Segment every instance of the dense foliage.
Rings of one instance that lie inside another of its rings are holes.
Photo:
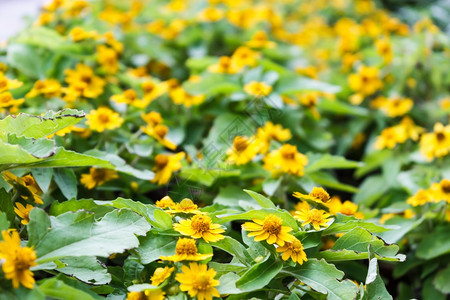
[[[450,149],[450,44],[449,37],[423,13],[404,20],[368,0],[312,1],[231,1],[227,0],[193,1],[119,1],[54,0],[45,6],[37,20],[0,48],[0,299],[213,299],[393,299],[445,299],[449,293]]]

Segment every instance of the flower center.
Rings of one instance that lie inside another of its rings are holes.
[[[168,164],[169,160],[168,156],[162,154],[158,154],[155,158],[156,167],[159,169],[163,169]]]
[[[92,78],[91,74],[83,74],[81,77],[81,81],[86,82],[84,83],[90,84],[92,82]]]
[[[281,152],[282,157],[287,160],[292,160],[295,158],[296,150],[296,146],[286,145],[282,147]]]
[[[176,247],[176,255],[196,255],[197,253],[197,249],[195,241],[191,239],[184,239],[182,238],[178,240]]]
[[[104,181],[104,180],[106,176],[106,171],[103,169],[95,169],[93,173],[92,172],[92,177],[95,182],[97,182]]]
[[[0,80],[0,88],[5,88],[7,85],[7,80],[3,79],[4,80]]]
[[[435,133],[436,138],[438,141],[442,141],[445,140],[445,134],[441,131]]]
[[[445,193],[450,193],[450,180],[446,179],[442,181],[440,185],[441,185],[441,190]]]
[[[234,147],[237,152],[243,152],[246,148],[247,150],[248,144],[247,139],[239,136],[235,138],[233,144]]]
[[[206,274],[201,274],[197,276],[195,281],[193,285],[195,289],[200,290],[207,290],[210,286],[210,276],[209,276]]]
[[[197,215],[192,218],[191,226],[194,231],[199,232],[206,232],[210,230],[210,227],[211,221],[209,217],[200,215]]]
[[[280,233],[282,225],[282,220],[279,218],[275,216],[267,216],[263,224],[263,230],[271,234],[273,234],[277,235]]]
[[[313,189],[310,194],[313,197],[319,199],[323,202],[327,202],[330,198],[329,195],[324,189],[320,188],[313,188]]]
[[[162,139],[165,137],[168,132],[168,128],[166,126],[162,125],[161,126],[160,124],[155,126],[154,130],[156,134],[156,135]]]
[[[102,113],[98,115],[98,119],[101,123],[105,124],[109,122],[110,120],[110,118],[108,114]]]

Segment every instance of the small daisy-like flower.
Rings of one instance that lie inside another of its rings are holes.
[[[0,260],[3,260],[2,269],[6,279],[12,280],[13,288],[17,289],[21,284],[29,289],[33,289],[35,281],[33,274],[30,268],[36,265],[36,253],[31,247],[21,247],[19,233],[13,229],[9,230],[5,230],[1,232],[3,241],[0,241]]]
[[[430,193],[433,197],[434,202],[445,201],[450,204],[450,180],[448,179],[444,179],[439,183],[433,183],[429,190]]]
[[[155,289],[153,290],[147,290],[140,292],[131,292],[127,293],[127,296],[126,300],[164,300],[165,298],[165,292],[160,289]]]
[[[282,259],[286,261],[290,258],[295,262],[298,262],[301,266],[305,260],[306,261],[307,261],[306,252],[305,254],[304,249],[302,243],[297,239],[295,239],[291,242],[286,242],[284,246],[281,246],[276,249],[276,252],[278,252],[282,253]]]
[[[256,141],[242,136],[236,136],[233,141],[233,146],[227,150],[226,154],[228,155],[227,162],[232,163],[238,165],[243,165],[249,162],[255,157],[258,152],[258,147]]]
[[[273,215],[268,215],[264,220],[258,219],[252,219],[253,222],[247,222],[242,225],[242,228],[246,231],[252,231],[247,235],[250,237],[254,237],[255,241],[261,241],[266,240],[267,244],[272,244],[276,243],[280,246],[284,246],[285,242],[291,242],[296,238],[292,235],[288,233],[294,229],[288,226],[282,226],[283,221],[280,217]]]
[[[220,281],[214,279],[217,273],[212,269],[208,269],[206,264],[189,263],[189,266],[182,266],[181,269],[182,273],[178,273],[176,276],[176,280],[180,283],[180,290],[188,292],[191,297],[197,297],[198,300],[212,300],[213,296],[216,297],[221,297],[218,291],[215,287],[219,285]]]
[[[296,146],[288,144],[284,144],[280,149],[274,150],[265,156],[263,160],[264,164],[263,167],[268,170],[271,171],[274,176],[277,176],[283,173],[286,173],[298,176],[303,176],[304,172],[304,168],[308,163],[308,158],[304,155],[298,151]]]
[[[203,238],[207,243],[211,242],[215,242],[221,240],[225,238],[221,233],[226,231],[218,224],[213,224],[211,218],[205,215],[194,215],[191,219],[185,220],[180,220],[180,222],[173,225],[174,229],[175,230],[186,236],[189,236],[195,239]]]
[[[96,110],[93,110],[88,114],[86,116],[87,121],[86,122],[90,129],[100,132],[106,131],[106,129],[110,130],[115,129],[120,127],[124,121],[124,119],[120,117],[118,113],[106,107],[100,107]]]
[[[82,174],[81,177],[80,181],[85,187],[89,189],[93,189],[94,187],[103,185],[105,182],[118,178],[117,172],[114,170],[108,169],[104,169],[90,168],[89,173],[90,174]]]
[[[155,171],[155,178],[151,181],[161,185],[166,184],[170,179],[172,173],[179,170],[182,166],[180,161],[185,157],[185,152],[180,152],[175,154],[170,155],[160,154],[156,155],[155,160],[155,166],[152,171]]]
[[[313,209],[311,210],[304,210],[295,212],[294,218],[302,222],[301,226],[306,226],[307,224],[311,224],[314,228],[314,229],[318,231],[322,227],[327,227],[329,222],[332,220],[328,218],[331,216],[323,210]]]
[[[165,260],[177,262],[182,261],[198,261],[206,259],[211,257],[214,255],[211,253],[207,254],[203,254],[197,253],[196,241],[192,239],[186,238],[179,238],[176,246],[175,255],[169,256],[160,256],[160,260]]]
[[[191,199],[185,198],[179,203],[176,203],[174,207],[170,210],[166,212],[171,213],[176,213],[195,214],[201,214],[203,213],[198,210],[198,207]]]
[[[167,266],[163,268],[162,267],[156,268],[151,278],[150,278],[152,286],[157,286],[164,282],[166,279],[170,277],[175,268],[173,267],[170,268]]]
[[[429,191],[428,190],[420,189],[416,194],[412,196],[407,199],[407,203],[415,207],[424,205],[427,203],[432,202],[433,198]]]
[[[421,136],[420,143],[420,150],[423,155],[430,161],[437,157],[443,157],[447,155],[450,151],[450,125],[445,126],[439,122],[434,125],[434,132],[429,133],[425,133]]]
[[[44,204],[41,197],[42,191],[37,183],[31,175],[27,175],[20,178],[15,175],[9,171],[3,171],[1,174],[6,181],[13,187],[20,192],[20,197],[28,201],[33,201],[37,204]]]
[[[19,202],[18,203],[17,201],[16,206],[14,209],[15,213],[22,219],[21,222],[23,225],[27,225],[29,222],[30,221],[29,216],[30,211],[35,207],[29,204],[25,204],[27,205],[25,206]]]
[[[245,85],[244,87],[244,91],[248,94],[255,97],[262,97],[267,96],[271,93],[273,88],[271,86],[264,82],[251,81],[251,82]]]
[[[330,197],[328,193],[321,187],[314,187],[310,193],[308,195],[297,192],[294,192],[293,196],[300,199],[311,200],[315,202],[321,203],[325,203],[329,201]]]
[[[175,203],[170,197],[171,196],[165,196],[160,200],[156,201],[155,205],[158,207],[163,209],[168,208],[174,208],[176,204]]]

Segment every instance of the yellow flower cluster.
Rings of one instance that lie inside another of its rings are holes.
[[[438,183],[433,183],[430,188],[426,190],[420,189],[416,194],[411,197],[407,199],[407,203],[415,207],[418,206],[422,206],[428,203],[437,203],[443,201],[450,203],[450,179],[444,179]]]

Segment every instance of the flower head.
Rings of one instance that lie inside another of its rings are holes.
[[[176,205],[174,201],[169,197],[171,196],[165,196],[160,200],[156,201],[155,205],[158,207],[163,209],[168,208],[174,208]]]
[[[258,152],[258,146],[256,141],[242,136],[236,136],[233,141],[233,146],[227,150],[226,154],[228,155],[227,162],[236,164],[237,165],[243,165],[248,163],[255,157]]]
[[[17,88],[21,86],[22,86],[22,82],[19,81],[14,79],[10,79],[4,76],[2,72],[0,72],[0,93],[1,93],[8,90]]]
[[[258,31],[252,36],[251,40],[246,42],[245,45],[251,48],[273,48],[277,45],[276,44],[275,42],[269,40],[266,32],[265,32],[261,30],[259,31]]]
[[[256,138],[257,143],[260,143],[259,152],[262,153],[267,153],[269,150],[271,141],[273,140],[279,142],[284,142],[291,139],[292,135],[289,129],[284,128],[278,124],[274,125],[272,122],[268,121],[263,127],[258,128]]]
[[[159,289],[154,289],[150,290],[146,290],[141,292],[131,292],[127,293],[127,296],[126,300],[164,300],[165,298],[165,293],[163,290]]]
[[[185,156],[185,152],[178,152],[180,153],[170,155],[162,154],[158,154],[155,158],[155,166],[152,171],[155,171],[155,176],[152,182],[156,182],[159,186],[167,183],[172,175],[172,173],[181,169],[181,161]]]
[[[320,203],[325,203],[329,201],[330,197],[328,193],[321,187],[314,187],[310,193],[308,195],[297,192],[294,193],[293,196],[300,199],[305,199]]]
[[[105,131],[106,129],[110,130],[118,128],[123,124],[124,120],[118,113],[106,107],[100,107],[96,110],[91,110],[89,114],[85,115],[87,120],[86,123],[89,127],[91,129],[96,131],[101,132]]]
[[[160,256],[160,260],[165,260],[177,262],[182,261],[198,261],[206,259],[212,257],[213,255],[212,253],[206,254],[201,254],[197,252],[196,242],[194,239],[184,238],[179,238],[176,245],[175,255],[169,256]]]
[[[264,82],[251,81],[251,82],[245,85],[244,87],[244,91],[248,94],[257,98],[262,97],[268,96],[272,91],[273,87]]]
[[[286,242],[292,242],[295,237],[289,233],[293,229],[288,226],[282,226],[283,221],[280,217],[273,215],[268,215],[264,220],[258,219],[252,219],[253,222],[247,222],[242,225],[242,228],[246,231],[251,231],[248,235],[250,237],[254,236],[256,241],[261,241],[265,240],[269,244],[273,244],[275,243],[282,247]]]
[[[0,93],[0,108],[3,108],[16,107],[22,104],[25,100],[22,98],[18,99],[14,99],[14,98],[10,92],[2,92],[4,93]]]
[[[172,209],[167,211],[169,213],[176,213],[195,214],[201,214],[203,213],[198,210],[198,207],[191,199],[185,198],[180,202],[175,204],[175,205]]]
[[[182,266],[181,269],[182,273],[178,273],[175,278],[180,284],[180,289],[183,291],[187,291],[191,297],[197,297],[198,300],[212,300],[213,296],[220,297],[220,295],[218,291],[215,287],[219,285],[219,281],[214,279],[216,272],[212,269],[208,269],[206,264],[202,264],[194,263],[190,263],[189,266]]]
[[[313,226],[315,230],[320,230],[320,227],[327,227],[329,222],[332,220],[328,218],[331,216],[323,210],[313,209],[310,210],[304,210],[295,212],[294,218],[302,222],[302,226],[309,224]]]
[[[72,69],[68,69],[65,71],[66,77],[65,81],[71,86],[77,86],[81,95],[87,98],[95,98],[102,94],[104,86],[106,83],[103,79],[95,75],[93,69],[88,66],[84,65],[80,63],[76,66],[75,70]]]
[[[296,146],[288,144],[284,144],[281,148],[272,151],[263,158],[264,163],[263,167],[268,170],[272,172],[275,176],[283,173],[287,173],[298,176],[302,176],[304,173],[304,168],[308,162],[308,158],[304,155],[298,152]]]
[[[20,193],[20,196],[24,199],[29,201],[33,201],[37,204],[44,204],[41,197],[42,191],[37,183],[31,175],[27,175],[20,178],[15,175],[9,171],[2,171],[2,175],[5,180]]]
[[[31,267],[36,265],[36,253],[32,248],[26,247],[21,247],[19,233],[13,229],[5,230],[1,232],[3,239],[0,243],[0,260],[4,260],[2,267],[6,279],[12,280],[13,287],[17,289],[21,284],[27,288],[32,289],[35,282],[32,271],[29,271]]]
[[[366,96],[372,95],[377,91],[383,87],[383,82],[379,78],[379,71],[376,67],[372,67],[362,66],[356,74],[351,74],[348,79],[350,87],[352,90]]]
[[[103,185],[105,182],[118,178],[118,173],[114,170],[101,168],[99,169],[92,167],[90,169],[88,174],[82,174],[81,177],[80,181],[85,187],[89,189],[93,189],[94,187]]]
[[[54,79],[45,79],[43,80],[37,80],[34,84],[33,88],[27,93],[25,97],[27,98],[31,98],[35,97],[39,95],[43,95],[46,98],[58,97],[61,93],[61,85],[58,80]]]
[[[221,233],[226,231],[218,224],[213,224],[211,218],[205,215],[196,215],[187,220],[183,219],[173,225],[175,231],[177,231],[186,236],[189,236],[195,239],[203,238],[207,243],[211,242],[215,242],[221,240],[225,238]]]
[[[156,268],[151,278],[150,278],[152,286],[157,286],[164,282],[166,279],[170,277],[175,268],[173,267],[170,268],[167,266],[163,268],[162,267]]]
[[[206,97],[203,95],[192,95],[188,93],[181,87],[177,87],[169,92],[169,94],[173,102],[178,105],[183,105],[187,107],[189,107],[203,103]]]
[[[15,213],[22,219],[21,222],[23,225],[27,225],[29,222],[30,221],[29,217],[30,211],[35,207],[29,204],[25,204],[27,205],[25,206],[19,202],[16,202],[16,206],[14,209]]]
[[[430,161],[436,157],[442,157],[447,155],[450,151],[450,125],[444,126],[440,123],[436,123],[434,126],[434,132],[426,133],[421,136],[420,143],[420,150],[425,157]]]
[[[292,242],[286,242],[284,246],[277,247],[276,252],[278,252],[282,253],[282,259],[286,261],[287,259],[291,258],[294,262],[298,262],[301,266],[305,260],[306,261],[307,261],[306,252],[305,254],[303,246],[302,244],[299,240],[295,238]]]

